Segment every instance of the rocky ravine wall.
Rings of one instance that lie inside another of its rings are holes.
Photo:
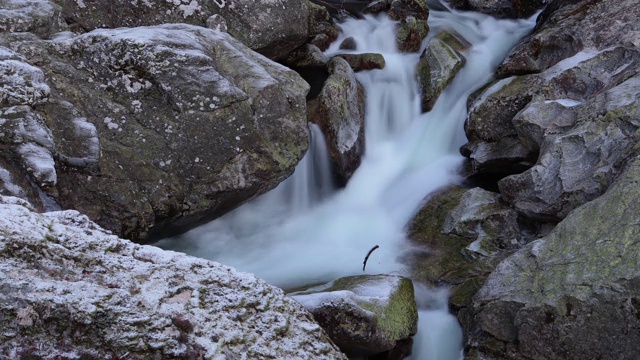
[[[452,286],[451,306],[457,311],[466,333],[466,352],[469,359],[632,359],[637,357],[640,311],[638,282],[640,271],[637,225],[638,169],[640,138],[640,5],[639,1],[552,0],[539,17],[534,33],[523,40],[500,65],[496,73],[497,80],[480,91],[469,102],[470,112],[465,127],[469,141],[461,150],[470,160],[471,170],[489,190],[454,188],[444,190],[430,199],[409,228],[415,242],[429,246],[434,255],[415,259],[414,271],[419,279]]]

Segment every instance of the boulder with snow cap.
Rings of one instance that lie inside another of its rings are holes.
[[[346,359],[304,308],[282,292],[249,274],[209,261],[149,246],[140,246],[112,235],[76,211],[37,213],[23,199],[0,196],[0,320],[2,324],[0,335],[0,358],[22,359],[123,358],[140,359],[165,358],[189,358],[208,359],[231,358],[261,359],[268,358],[291,359]]]
[[[417,332],[417,311],[412,281],[406,278],[393,275],[363,275],[342,278],[322,286],[292,294],[293,298],[305,306],[338,346],[349,356],[367,356],[390,351],[398,345],[404,348],[404,343]]]

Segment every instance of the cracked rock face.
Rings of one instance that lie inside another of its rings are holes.
[[[309,313],[282,292],[249,274],[212,262],[148,246],[140,246],[112,235],[75,211],[35,213],[29,204],[17,198],[1,196],[0,202],[0,320],[3,325],[0,334],[0,357],[57,359],[125,357],[135,359],[164,358],[240,358],[244,359],[281,358],[343,359],[344,355],[335,347]]]

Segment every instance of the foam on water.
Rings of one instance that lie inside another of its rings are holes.
[[[438,11],[431,10],[429,21],[432,36],[441,30],[446,30],[466,40],[472,46],[465,52],[466,64],[429,113],[421,114],[418,87],[413,73],[420,54],[400,54],[395,44],[395,22],[384,16],[349,19],[341,25],[343,33],[327,51],[329,56],[342,51],[337,48],[342,40],[350,36],[356,40],[357,52],[376,52],[385,55],[385,69],[361,72],[356,76],[366,89],[366,152],[361,165],[344,189],[336,190],[330,182],[330,170],[321,136],[313,125],[310,150],[291,177],[271,192],[210,223],[174,239],[165,239],[159,245],[217,261],[253,273],[275,285],[286,288],[331,281],[339,277],[362,273],[362,262],[368,250],[375,245],[381,246],[370,256],[366,273],[389,273],[408,274],[400,260],[403,251],[410,249],[405,234],[405,227],[428,194],[441,187],[458,181],[457,170],[463,160],[457,149],[466,141],[462,127],[467,113],[466,104],[468,96],[491,79],[493,70],[514,44],[534,27],[534,19],[515,21],[497,20],[485,15],[452,11],[441,6]],[[424,305],[420,313],[420,330],[415,342],[414,359],[460,359],[462,336],[456,319],[446,311],[446,293],[438,305]],[[419,289],[417,296],[419,302],[442,293]]]

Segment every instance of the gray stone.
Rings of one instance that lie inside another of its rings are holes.
[[[624,46],[638,48],[640,44],[640,24],[636,21],[640,13],[636,0],[622,0],[613,2],[601,1],[577,1],[557,0],[552,2],[541,16],[533,34],[514,47],[506,58],[498,68],[497,73],[499,77],[529,73],[536,73],[547,69],[562,60],[588,49],[604,49],[615,46]]]
[[[396,347],[397,343],[416,334],[418,317],[412,281],[406,278],[392,275],[364,275],[341,278],[328,284],[293,294],[293,298],[311,312],[333,341],[349,356],[368,356],[391,350]]]
[[[342,58],[347,61],[347,62],[354,71],[370,70],[375,69],[383,69],[386,65],[385,59],[381,54],[375,53],[362,53],[358,54],[340,54],[335,56]]]
[[[334,165],[335,172],[341,181],[346,183],[360,163],[364,150],[364,90],[357,80],[353,71],[345,59],[335,57],[329,61],[329,76],[317,98],[309,102],[308,120],[319,125],[326,137],[330,157]]]
[[[265,1],[243,0],[227,0],[213,1],[181,0],[172,1],[160,0],[137,1],[117,0],[106,2],[98,1],[55,0],[63,9],[63,16],[70,22],[73,30],[84,32],[99,28],[135,27],[175,23],[186,23],[204,27],[211,15],[217,14],[226,19],[229,33],[252,49],[272,59],[283,59],[288,53],[306,42],[309,36],[309,25],[310,9],[309,2],[305,0],[277,0]]]
[[[506,204],[502,202],[500,194],[494,193],[478,188],[473,188],[463,194],[458,205],[449,212],[443,225],[443,233],[452,234],[472,239],[474,241],[465,248],[465,252],[473,256],[490,256],[501,250],[519,248],[522,244],[522,237],[517,221],[517,213]]]
[[[349,37],[345,39],[344,39],[341,44],[340,43],[339,49],[344,50],[355,50],[357,49],[357,45],[354,38],[353,37]]]
[[[282,292],[249,274],[212,262],[149,246],[140,246],[112,235],[76,211],[37,213],[23,200],[1,196],[0,202],[0,319],[2,326],[0,333],[0,357],[25,359],[118,358],[144,359],[165,358],[219,359],[232,357],[254,359],[274,358],[287,359],[346,359],[304,308]]]
[[[430,111],[440,95],[462,67],[466,61],[464,57],[456,48],[464,48],[463,44],[452,36],[444,32],[441,32],[430,40],[420,57],[416,70],[416,74],[421,90],[421,103],[423,111]]]
[[[0,32],[31,32],[44,39],[49,39],[54,34],[68,29],[67,25],[64,20],[61,7],[48,0],[33,0],[29,1],[11,0],[0,0]]]
[[[428,35],[429,27],[426,20],[417,19],[413,16],[409,16],[398,23],[396,33],[396,39],[399,50],[403,52],[419,52],[423,39]]]
[[[488,14],[498,18],[526,18],[532,15],[546,4],[553,0],[449,0],[449,3],[456,8],[464,10],[469,10]]]
[[[64,208],[77,209],[110,230],[128,238],[141,240],[175,231],[182,231],[218,216],[241,203],[274,187],[291,173],[308,147],[305,96],[309,87],[296,73],[255,53],[227,34],[206,28],[183,24],[130,29],[98,30],[78,36],[68,35],[46,43],[32,39],[15,42],[12,37],[0,38],[25,57],[35,54],[39,67],[9,58],[8,75],[0,80],[11,82],[4,89],[2,105],[25,104],[32,106],[53,134],[54,147],[50,152],[54,160],[57,179],[53,189],[50,181],[44,190]],[[29,156],[45,155],[32,147],[22,151]],[[22,176],[19,172],[7,169],[15,179]],[[100,150],[96,151],[96,135]]]
[[[473,309],[478,328],[469,335],[468,346],[484,358],[567,359],[593,358],[612,359],[631,359],[637,357],[637,345],[640,340],[640,274],[640,253],[637,215],[640,211],[639,202],[640,161],[637,156],[604,195],[574,210],[548,236],[532,243],[501,263],[475,298]]]

